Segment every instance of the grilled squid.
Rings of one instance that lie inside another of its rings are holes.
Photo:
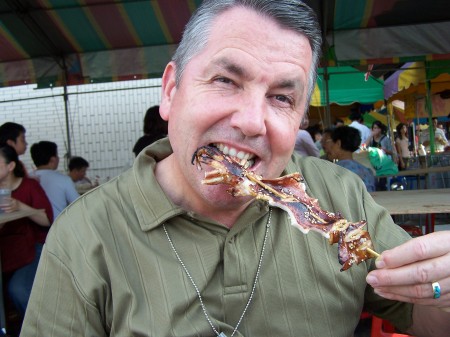
[[[370,258],[380,256],[373,249],[372,241],[369,234],[364,228],[366,224],[364,220],[354,223],[349,222],[338,213],[332,213],[321,209],[317,200],[307,195],[304,180],[300,173],[294,173],[275,179],[267,180],[247,169],[245,163],[238,159],[224,154],[214,147],[210,146],[204,146],[196,150],[192,158],[192,162],[200,171],[204,163],[214,169],[206,172],[202,183],[208,185],[226,184],[230,186],[227,190],[233,197],[250,196],[267,202],[271,206],[280,208],[287,212],[292,226],[307,234],[310,230],[318,232],[327,239],[330,244],[338,243],[338,261],[342,266],[341,271],[348,270],[354,263],[358,264]]]

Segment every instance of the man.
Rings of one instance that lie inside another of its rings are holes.
[[[441,152],[445,151],[445,148],[450,145],[449,144],[444,131],[443,129],[437,127],[438,123],[438,119],[435,117],[433,117],[432,120],[433,125],[432,126],[434,133],[434,137],[435,141],[434,143],[436,152]],[[430,149],[430,130],[429,128],[420,132],[420,143],[422,143],[425,147],[428,152]]]
[[[355,110],[353,110],[350,115],[349,118],[352,122],[348,125],[359,130],[361,137],[361,143],[360,145],[364,144],[371,135],[372,134],[371,129],[367,127],[364,123],[364,118],[363,120],[362,114]]]
[[[98,186],[98,181],[93,182],[86,176],[87,170],[89,167],[89,162],[85,159],[76,155],[75,157],[70,158],[68,165],[69,174],[68,174],[74,183],[78,193],[82,194],[94,187]]]
[[[47,195],[52,205],[54,217],[55,218],[71,203],[79,197],[79,195],[70,177],[61,173],[56,171],[59,164],[59,160],[56,143],[48,141],[42,141],[32,145],[30,151],[32,159],[36,167],[36,170],[33,174],[39,181]]]
[[[363,305],[393,321],[399,327],[420,334],[419,329],[436,329],[427,336],[438,336],[448,332],[450,315],[439,308],[450,309],[449,233],[443,232],[415,239],[389,251],[384,251],[409,240],[408,235],[396,226],[387,212],[373,201],[362,183],[344,169],[318,158],[292,156],[296,134],[312,93],[321,40],[317,21],[309,8],[296,0],[205,0],[189,22],[174,58],[167,66],[162,79],[161,116],[168,121],[170,143],[166,140],[156,142],[137,158],[132,168],[72,204],[53,226],[45,247],[21,336],[267,336],[350,336],[358,322]],[[202,185],[204,173],[190,163],[195,149],[212,143],[223,152],[248,162],[250,170],[269,179],[297,171],[304,175],[308,194],[319,199],[323,209],[342,212],[351,221],[366,219],[377,250],[382,253],[377,270],[373,259],[340,273],[336,249],[317,233],[305,235],[291,225],[287,212],[250,197],[234,197],[227,193],[227,185]],[[441,281],[442,297],[434,300],[431,282]],[[386,300],[374,291],[385,297],[419,303],[416,305]]]

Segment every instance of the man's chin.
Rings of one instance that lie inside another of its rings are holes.
[[[206,199],[207,203],[211,204],[214,208],[231,209],[235,209],[246,204],[254,198],[250,196],[232,196],[227,190],[231,187],[228,185],[204,185],[203,190],[204,198]]]

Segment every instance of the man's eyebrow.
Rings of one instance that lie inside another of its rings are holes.
[[[247,77],[248,75],[245,69],[239,65],[228,58],[220,58],[212,62],[216,65],[237,76],[242,77]]]
[[[280,89],[290,89],[295,91],[296,92],[303,93],[304,88],[305,84],[299,79],[283,79],[274,84],[272,87]]]
[[[214,61],[213,64],[220,67],[233,74],[242,78],[250,77],[245,69],[235,62],[226,57],[222,57]],[[279,81],[273,85],[274,88],[283,89],[292,89],[301,93],[302,93],[305,85],[301,80],[297,78],[291,79],[283,79]]]

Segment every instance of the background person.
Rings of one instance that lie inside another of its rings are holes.
[[[354,160],[353,159],[353,153],[358,149],[361,140],[359,132],[354,128],[347,126],[341,126],[333,130],[330,136],[331,140],[329,147],[329,157],[338,165],[350,170],[361,178],[369,192],[375,192],[375,176],[369,168]]]
[[[33,172],[33,176],[37,178],[51,202],[55,219],[67,206],[78,198],[79,194],[76,190],[73,182],[70,177],[57,171],[59,163],[59,158],[56,143],[49,141],[41,141],[32,145],[30,151],[32,159],[37,169]]]
[[[0,144],[6,144],[14,148],[19,157],[26,152],[27,147],[26,136],[26,131],[25,127],[20,124],[12,122],[6,122],[0,126]],[[21,162],[26,175],[27,175],[27,171],[25,165]]]
[[[133,151],[136,156],[147,146],[155,141],[167,136],[167,122],[161,118],[159,111],[159,106],[151,106],[146,112],[143,123],[143,128],[144,136],[140,137],[134,146]]]
[[[439,128],[437,128],[438,120],[435,116],[432,119],[432,127],[434,131],[435,143],[435,151],[437,152],[441,152],[445,151],[446,147],[448,147],[448,141],[443,130]],[[428,152],[429,150],[430,152],[430,126],[428,129],[424,130],[421,131],[419,138],[419,142],[423,144]]]
[[[309,120],[308,116],[304,116],[303,120],[297,133],[294,150],[297,153],[303,156],[309,156],[320,157],[320,151],[310,133],[306,130],[309,125]]]
[[[27,217],[0,224],[0,247],[3,284],[5,284],[9,296],[22,318],[24,316],[41,252],[49,227],[53,221],[53,217],[51,205],[45,193],[36,180],[26,177],[23,167],[14,148],[3,143],[0,147],[0,185],[11,190],[11,198],[9,203],[0,206],[3,212],[8,213],[16,211],[43,210]]]
[[[69,173],[68,174],[74,183],[76,188],[77,192],[81,194],[99,185],[98,180],[92,182],[87,176],[87,171],[89,167],[89,162],[85,159],[79,156],[71,157],[68,164]]]
[[[400,170],[404,170],[408,169],[410,157],[411,157],[411,153],[409,149],[410,145],[408,133],[408,129],[407,125],[403,123],[399,123],[396,128],[397,136],[395,142],[396,148],[399,158],[398,166]]]
[[[371,131],[364,123],[363,115],[359,112],[355,110],[352,110],[351,115],[350,113],[349,118],[352,122],[348,125],[358,130],[360,133],[361,141],[360,146],[366,143],[366,142],[371,135]]]
[[[14,148],[16,152],[19,156],[24,154],[27,148],[27,144],[25,135],[27,130],[21,125],[13,122],[6,122],[0,126],[0,144],[7,144]]]
[[[346,337],[352,335],[364,304],[377,314],[389,318],[401,329],[424,335],[420,329],[434,329],[432,336],[447,334],[450,327],[450,314],[441,309],[450,309],[448,260],[450,233],[442,232],[413,239],[393,222],[388,212],[374,202],[362,182],[346,169],[315,157],[302,157],[293,153],[297,131],[309,105],[320,55],[321,33],[314,12],[298,0],[205,0],[189,21],[173,59],[166,67],[162,80],[161,116],[169,122],[169,138],[154,143],[136,158],[131,169],[76,201],[58,218],[47,240],[33,290],[22,334],[40,336],[168,336],[297,336]],[[319,200],[325,210],[340,212],[351,221],[366,219],[377,251],[383,252],[378,261],[370,260],[353,267],[350,272],[341,273],[336,246],[330,246],[319,233],[305,235],[291,225],[288,213],[253,197],[234,197],[227,193],[228,186],[202,184],[207,166],[201,171],[191,163],[193,154],[200,147],[213,144],[221,152],[247,163],[251,171],[268,179],[295,172],[302,172],[308,194]],[[442,282],[442,297],[433,300],[432,281]],[[427,268],[427,276],[419,279],[417,269]]]
[[[384,124],[379,121],[375,121],[372,123],[371,134],[366,140],[366,146],[378,148],[384,150],[382,151],[393,158],[394,153],[392,150],[392,146],[390,138],[387,135],[387,128]]]
[[[331,136],[333,128],[325,128],[322,134],[321,145],[322,148],[321,152],[321,156],[320,158],[332,161],[331,156],[330,158],[331,144],[332,141]]]

